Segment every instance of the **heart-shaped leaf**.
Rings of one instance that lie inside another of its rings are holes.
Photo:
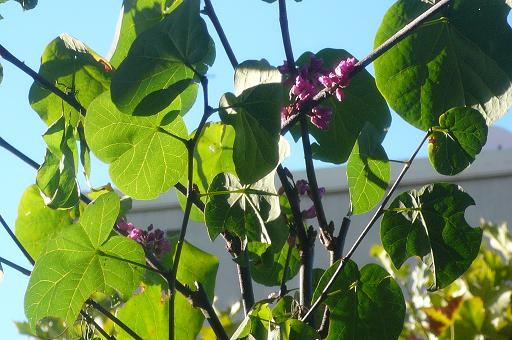
[[[36,260],[39,256],[47,241],[53,238],[64,229],[73,223],[73,217],[70,211],[52,209],[45,205],[37,185],[32,185],[27,188],[23,194],[19,204],[15,232],[17,237],[32,257]]]
[[[434,274],[434,281],[430,289],[435,290],[446,287],[466,271],[476,257],[480,248],[482,233],[481,228],[471,228],[465,220],[464,215],[465,209],[469,206],[474,205],[474,200],[457,185],[445,183],[438,183],[423,187],[419,190],[413,190],[403,193],[396,197],[384,214],[381,224],[381,241],[396,268],[400,268],[407,258],[414,256],[420,256]]]
[[[428,146],[429,160],[436,171],[444,175],[454,175],[462,171],[466,168],[475,160],[475,156],[479,153],[486,142],[488,129],[484,118],[477,110],[470,108],[453,108],[448,111],[439,117],[439,126],[433,127],[433,131],[430,137]]]
[[[141,115],[153,115],[164,109],[194,81],[198,80],[197,76],[205,74],[208,66],[213,64],[215,54],[214,43],[208,33],[205,22],[200,16],[200,0],[188,0],[174,10],[161,21],[138,36],[133,43],[126,58],[122,61],[112,79],[111,92],[112,100],[120,111],[128,114]]]
[[[253,183],[261,179],[276,167],[279,161],[280,117],[280,111],[283,103],[282,94],[281,76],[278,71],[264,61],[246,61],[238,67],[235,73],[235,94],[227,93],[220,99],[220,114],[222,121],[233,126],[236,132],[233,150],[233,161],[235,165],[236,172],[242,183],[247,184]]]
[[[85,122],[85,131],[87,140],[91,149],[100,160],[110,164],[109,173],[115,185],[126,194],[138,199],[151,199],[170,189],[182,177],[182,173],[186,171],[187,150],[184,144],[179,138],[189,138],[183,121],[178,113],[181,109],[180,96],[173,103],[170,110],[148,117],[140,117],[125,115],[117,109],[110,99],[110,93],[106,92],[97,98],[90,106]]]
[[[352,260],[347,260],[345,267],[332,286],[324,303],[328,306],[331,314],[327,339],[397,339],[402,329],[405,316],[405,301],[399,286],[386,270],[375,264],[367,264],[359,271],[357,266]],[[325,271],[313,295],[313,301],[319,297],[339,265],[339,260]]]
[[[472,106],[483,114],[488,124],[494,122],[506,113],[512,104],[512,30],[507,21],[507,16],[510,10],[510,2],[499,0],[455,0],[451,5],[430,18],[374,62],[378,87],[392,108],[405,120],[416,127],[425,130],[437,124],[439,116],[453,107]],[[379,45],[420,14],[432,6],[425,1],[398,0],[386,13],[375,39],[375,46]]]
[[[384,195],[390,180],[390,165],[385,151],[381,144],[381,140],[379,132],[369,124],[366,124],[359,136],[348,160],[347,167],[347,176],[352,207],[352,211],[355,215],[367,212],[373,208],[380,201]]]
[[[36,323],[43,318],[52,316],[63,319],[68,325],[72,325],[78,315],[83,304],[93,293],[97,291],[109,294],[117,291],[124,300],[128,299],[141,280],[144,272],[138,265],[145,267],[144,250],[134,241],[121,236],[110,237],[112,227],[118,218],[119,208],[119,199],[115,193],[111,192],[103,195],[86,207],[77,224],[65,229],[56,237],[50,240],[41,254],[31,275],[25,297],[25,312],[30,324],[31,329],[35,330]]]
[[[110,64],[82,42],[67,34],[62,34],[48,44],[41,58],[41,65],[38,73],[44,78],[64,92],[75,96],[78,102],[86,109],[93,99],[110,87],[111,69]],[[66,102],[37,82],[34,82],[30,89],[29,100],[32,107],[47,125],[51,125],[61,116],[70,113],[69,123],[76,127],[80,118],[80,114]]]

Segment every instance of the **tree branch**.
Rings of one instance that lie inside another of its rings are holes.
[[[296,68],[295,61],[293,53],[289,31],[287,14],[286,1],[284,0],[279,0],[279,19],[282,39],[286,57],[287,61],[288,68],[291,72],[291,74],[295,74]]]
[[[10,267],[27,276],[30,276],[31,272],[31,271],[6,259],[2,257],[0,257],[0,264],[2,263]]]
[[[115,337],[107,333],[102,327],[98,325],[94,319],[83,310],[80,310],[80,313],[85,320],[88,324],[92,324],[98,332],[102,335],[107,339],[113,340],[117,339]]]
[[[46,79],[41,76],[35,71],[29,67],[23,62],[18,59],[3,46],[0,43],[0,56],[18,68],[31,77],[35,81],[39,83],[48,90],[52,92],[58,96],[65,101],[83,115],[86,115],[86,110],[77,100],[74,95],[64,92],[58,88]]]
[[[12,231],[8,225],[3,218],[1,214],[0,215],[0,222],[4,228],[11,238],[21,251],[29,262],[34,266],[35,262],[31,255],[30,255],[26,249]]]
[[[422,146],[430,135],[431,131],[429,129],[405,165],[395,181],[382,201],[380,205],[349,251],[346,256],[342,258],[339,265],[331,278],[323,290],[320,296],[311,307],[307,314],[302,317],[300,321],[306,321],[312,316],[314,312],[327,297],[329,290],[334,283],[346,264],[348,259],[350,259],[364,238],[378,219],[383,213],[387,203],[407,172]]]
[[[142,338],[134,331],[123,322],[107,310],[104,308],[98,303],[91,299],[88,299],[86,302],[87,305],[95,309],[101,313],[121,328],[127,333],[135,339],[138,340],[142,340]]]
[[[205,5],[204,12],[210,19],[220,39],[224,49],[233,68],[235,68],[238,66],[238,62],[234,53],[231,47],[220,22],[217,17],[211,2],[211,0],[205,0]]]

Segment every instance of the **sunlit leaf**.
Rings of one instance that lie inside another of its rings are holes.
[[[381,144],[381,139],[377,130],[367,123],[361,132],[352,151],[347,164],[347,174],[352,211],[355,215],[367,212],[373,208],[381,200],[385,193],[390,179],[390,165],[385,151]]]
[[[471,106],[481,112],[489,125],[506,113],[512,104],[512,30],[507,21],[507,16],[510,11],[510,2],[499,0],[457,0],[437,14],[431,17],[383,55],[375,60],[375,70],[378,87],[392,108],[403,118],[415,127],[425,130],[437,124],[440,115],[453,107]],[[379,45],[420,14],[426,11],[431,5],[424,1],[398,0],[386,13],[375,39],[375,46]]]
[[[430,289],[435,290],[446,287],[466,271],[477,256],[482,238],[482,230],[478,228],[470,228],[464,217],[465,209],[474,204],[474,200],[457,185],[444,183],[427,185],[419,190],[411,190],[397,196],[384,214],[381,224],[381,237],[382,243],[396,268],[400,268],[407,258],[414,256],[420,256],[434,274],[434,281]]]
[[[462,171],[471,164],[486,142],[488,129],[484,118],[477,110],[470,108],[454,108],[439,116],[439,126],[435,126],[429,140],[428,150],[429,154],[429,159],[434,168],[440,173],[446,175],[454,175]]]
[[[111,96],[118,109],[124,113],[136,115],[153,115],[164,109],[193,82],[198,82],[198,75],[205,74],[208,66],[213,64],[215,54],[214,43],[208,33],[205,23],[199,14],[200,0],[188,0],[174,10],[161,21],[138,36],[133,43],[126,58],[120,64],[112,79]]]
[[[107,61],[83,43],[67,34],[62,34],[48,44],[41,58],[40,75],[61,90],[75,96],[78,102],[86,109],[92,100],[109,88],[111,75],[111,68]],[[76,127],[81,115],[73,108],[59,97],[44,87],[39,82],[34,82],[30,89],[29,100],[32,107],[46,124],[51,125],[61,116],[70,117],[69,122]]]
[[[32,257],[36,260],[47,242],[53,238],[64,229],[73,223],[73,218],[70,211],[52,209],[45,205],[39,190],[36,185],[32,185],[27,188],[23,194],[18,207],[18,214],[15,225],[15,231],[16,235]]]
[[[30,278],[25,297],[25,312],[30,324],[31,329],[34,330],[38,321],[45,317],[53,317],[62,318],[69,326],[75,321],[84,302],[95,292],[112,293],[116,292],[125,300],[129,298],[141,279],[144,271],[140,266],[145,267],[144,250],[134,241],[122,236],[110,236],[119,212],[119,199],[115,193],[109,193],[101,196],[86,207],[77,224],[64,229],[58,236],[49,241],[36,263]]]
[[[151,199],[170,189],[182,177],[182,173],[186,170],[186,159],[187,151],[185,145],[176,136],[187,139],[188,135],[183,121],[178,113],[181,109],[180,96],[175,100],[170,111],[147,117],[138,117],[126,115],[118,111],[110,99],[110,94],[106,92],[96,99],[90,106],[85,122],[85,133],[91,149],[100,160],[110,164],[109,170],[110,176],[117,187],[126,194],[138,199]]]

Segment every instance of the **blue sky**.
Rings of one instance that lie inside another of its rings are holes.
[[[102,55],[106,55],[110,48],[122,0],[91,0],[87,1],[67,0],[40,0],[40,4],[34,10],[23,12],[18,4],[12,1],[0,6],[0,14],[5,17],[0,23],[0,42],[16,56],[34,69],[38,69],[40,56],[47,44],[60,34],[66,32],[81,40]],[[304,51],[317,51],[325,47],[344,48],[360,59],[373,48],[373,37],[386,10],[394,1],[388,0],[361,0],[357,1],[325,0],[305,0],[299,3],[288,1],[290,28],[296,58]],[[277,3],[268,4],[260,0],[213,0],[214,7],[239,60],[267,58],[274,65],[280,65],[284,57],[279,30]],[[4,70],[4,79],[0,87],[0,135],[40,163],[44,155],[44,145],[40,136],[46,128],[29,105],[27,98],[32,79],[6,62],[1,60]],[[0,178],[4,179],[0,189],[0,213],[13,229],[18,203],[24,189],[35,181],[35,172],[30,168],[2,149],[0,153]],[[19,338],[13,320],[24,320],[23,298],[28,279],[9,268],[5,268],[5,277],[0,286],[0,339],[14,339]],[[393,114],[393,123],[384,145],[391,159],[407,158],[424,134],[410,126]],[[232,69],[213,30],[209,24],[211,34],[217,42],[217,60],[210,72],[210,101],[215,104],[223,93],[232,90]],[[29,264],[23,257],[4,231],[0,229],[0,256],[6,258],[30,268]],[[93,166],[92,184],[98,186],[108,181],[106,166],[97,162]],[[302,168],[301,147],[292,145],[292,156],[287,165],[293,169]],[[189,130],[197,123],[201,108],[193,108],[188,115]],[[510,118],[497,123],[504,127],[510,126]]]

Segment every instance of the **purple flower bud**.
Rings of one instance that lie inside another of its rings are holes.
[[[347,79],[350,74],[354,68],[355,62],[355,58],[348,58],[346,59],[341,61],[335,69],[335,71],[336,75],[342,78]]]
[[[318,188],[319,197],[322,198],[325,196],[326,192],[326,191],[325,187],[322,187]]]
[[[283,65],[277,67],[278,71],[282,74],[288,74],[289,72],[288,62],[285,60],[283,63]]]
[[[117,226],[120,231],[127,234],[131,232],[134,228],[134,226],[132,223],[128,223],[126,219],[123,217],[124,218],[119,218],[117,221]]]
[[[156,240],[160,240],[164,238],[165,233],[160,229],[156,229],[154,232]]]
[[[319,72],[322,68],[323,64],[323,60],[322,59],[317,57],[316,55],[312,54],[310,58],[310,66],[309,68],[310,72],[314,73]]]
[[[309,209],[305,210],[302,211],[302,217],[304,220],[307,219],[311,219],[316,217],[316,210],[314,206],[311,206]]]
[[[293,98],[295,95],[299,100],[303,102],[314,96],[316,93],[316,89],[314,85],[309,82],[306,78],[299,74],[296,78],[295,83],[292,87],[290,91],[290,98]]]
[[[143,233],[144,232],[140,229],[134,228],[135,229],[131,230],[128,236],[128,238],[129,238],[136,241],[138,240],[142,237]]]
[[[296,182],[296,185],[299,195],[303,196],[304,195],[308,192],[309,192],[309,185],[307,181],[302,179]]]
[[[332,108],[328,107],[317,106],[312,109],[311,114],[311,122],[320,129],[324,130],[328,129],[332,116]]]

